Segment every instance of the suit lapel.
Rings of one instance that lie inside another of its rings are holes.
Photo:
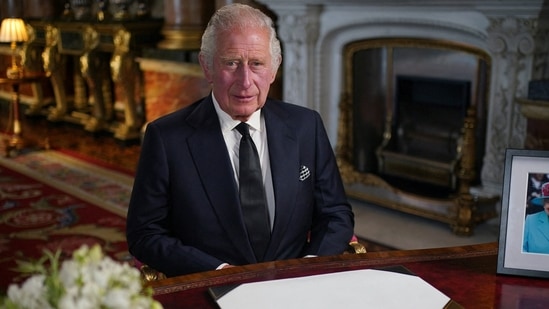
[[[196,128],[195,132],[188,140],[188,145],[207,195],[222,227],[233,241],[235,246],[241,250],[253,263],[254,255],[247,238],[244,224],[241,218],[236,184],[234,180],[234,174],[218,120],[211,97],[208,97],[188,118],[190,124]]]
[[[280,244],[285,232],[292,227],[289,226],[296,198],[299,167],[299,150],[295,134],[283,119],[285,119],[284,115],[281,115],[281,110],[273,108],[273,105],[268,102],[263,108],[266,126],[272,177],[275,196],[276,210],[274,225],[269,248],[266,255],[267,259],[274,257]]]

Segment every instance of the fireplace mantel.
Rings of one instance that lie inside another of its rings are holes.
[[[456,42],[481,49],[491,56],[490,88],[488,102],[488,118],[485,156],[482,163],[481,185],[478,192],[500,195],[503,179],[503,168],[505,148],[523,148],[526,132],[526,120],[515,103],[515,97],[527,97],[528,81],[535,79],[549,79],[549,2],[542,0],[460,0],[416,1],[394,0],[381,1],[365,0],[257,0],[265,5],[277,15],[278,28],[284,51],[283,72],[284,76],[283,95],[285,100],[318,110],[323,117],[332,143],[336,146],[339,110],[343,86],[342,51],[346,44],[358,40],[393,37],[408,38],[424,38]]]

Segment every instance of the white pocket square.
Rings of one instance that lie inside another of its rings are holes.
[[[299,179],[300,181],[304,181],[306,179],[310,176],[310,172],[307,166],[302,165],[300,169],[300,174]]]

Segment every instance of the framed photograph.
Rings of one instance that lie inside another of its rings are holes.
[[[549,278],[549,151],[541,150],[507,149],[505,156],[504,180],[502,194],[502,205],[497,270],[497,274],[504,274],[535,277]]]

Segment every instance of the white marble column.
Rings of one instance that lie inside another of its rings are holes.
[[[483,184],[487,187],[500,188],[503,177],[503,165],[506,148],[523,148],[526,136],[526,119],[520,112],[519,107],[515,102],[515,98],[523,98],[527,96],[528,83],[532,76],[534,52],[536,48],[533,36],[536,30],[536,23],[534,19],[507,17],[492,17],[490,21],[490,25],[488,29],[488,48],[492,59],[491,84],[488,117],[486,152],[483,164],[482,175]]]
[[[276,10],[279,15],[278,28],[278,33],[282,43],[283,49],[283,61],[282,65],[283,73],[283,100],[296,104],[313,108],[318,104],[313,102],[314,77],[315,45],[318,37],[319,17],[320,11],[318,6],[307,6],[297,5],[295,6],[287,6],[282,9]]]

